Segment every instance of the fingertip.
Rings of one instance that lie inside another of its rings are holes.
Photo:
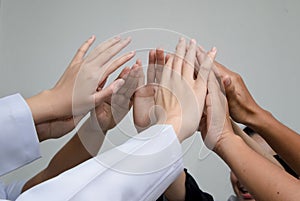
[[[127,66],[121,71],[125,73],[130,71],[130,67]]]
[[[128,53],[133,56],[137,53],[136,52],[135,50],[131,51]]]
[[[131,36],[128,36],[125,40],[129,42],[133,39],[132,38]]]
[[[161,47],[157,47],[156,50],[156,54],[160,54],[164,53],[164,49]]]
[[[148,52],[150,53],[148,54],[153,56],[155,54],[155,50],[153,49],[152,49]]]
[[[122,38],[120,37],[122,36],[118,35],[113,38],[116,40],[120,40]]]
[[[91,40],[95,40],[96,38],[94,34],[88,39]]]
[[[217,48],[216,47],[212,47],[210,51],[208,52],[208,56],[213,60],[215,60],[217,51]]]
[[[191,39],[190,41],[190,45],[195,45],[197,43],[195,39]]]
[[[131,69],[133,70],[139,68],[139,66],[136,62],[135,65],[134,63]]]
[[[118,77],[117,79],[121,78],[124,79],[127,75],[128,77],[128,75],[130,71],[130,69],[127,65],[121,72]]]
[[[140,66],[142,65],[142,60],[138,58],[136,61],[136,64]]]
[[[215,47],[216,46],[212,47],[211,51],[215,53],[217,52],[217,48]]]
[[[120,78],[121,79],[117,79],[114,83],[112,87],[112,92],[115,93],[124,85],[125,81],[124,79]]]

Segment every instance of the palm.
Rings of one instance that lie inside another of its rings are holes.
[[[136,127],[138,131],[141,131],[152,125],[151,110],[155,103],[154,102],[154,93],[155,95],[154,87],[150,85],[146,85],[136,91],[134,98],[134,107],[133,111],[134,115],[134,122]]]

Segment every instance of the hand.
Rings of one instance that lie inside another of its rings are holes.
[[[248,90],[240,75],[236,73],[231,71],[221,64],[215,61],[215,66],[214,71],[216,75],[222,82],[224,86],[229,106],[230,116],[237,122],[247,125],[252,124],[249,122],[253,121],[255,115],[263,110],[255,101]]]
[[[134,56],[133,52],[128,53],[113,61],[109,60],[129,44],[130,38],[123,40],[117,37],[109,40],[101,44],[92,51],[88,56],[84,58],[87,51],[95,39],[94,35],[81,46],[68,67],[58,82],[53,88],[27,100],[29,107],[30,107],[36,124],[39,123],[55,119],[63,119],[68,118],[73,115],[85,115],[89,110],[98,105],[104,100],[101,99],[119,88],[121,84],[120,80],[116,80],[115,83],[100,91],[96,91],[97,87],[105,82],[108,76],[115,70]]]
[[[228,134],[232,134],[233,132],[230,121],[228,107],[226,98],[222,91],[213,71],[211,71],[209,75],[208,84],[208,93],[206,97],[206,103],[205,108],[206,114],[203,115],[200,123],[200,127],[201,134],[205,144],[209,149],[213,150],[221,138],[221,136]]]
[[[73,117],[71,118],[59,120],[54,120],[42,123],[36,125],[36,130],[38,134],[39,140],[40,142],[48,139],[59,138],[63,136],[71,131],[75,128],[75,123]]]
[[[104,83],[109,75],[122,65],[129,60],[134,56],[134,52],[128,53],[112,61],[109,60],[124,48],[130,42],[130,38],[123,40],[118,39],[120,38],[115,38],[103,43],[99,46],[87,56],[83,62],[79,71],[76,78],[74,86],[72,99],[73,109],[73,115],[85,114],[86,112],[102,103],[104,98],[111,94],[115,91],[117,91],[120,86],[119,80],[117,80],[112,84],[108,87],[97,91],[98,86]]]
[[[134,95],[133,104],[133,114],[135,126],[138,132],[140,132],[146,129],[152,125],[156,122],[153,107],[155,104],[154,98],[155,92],[156,82],[160,81],[163,67],[165,65],[165,61],[164,50],[160,49],[155,50],[151,50],[149,53],[149,59],[147,71],[147,83],[145,86],[145,77],[143,71],[141,71],[141,75],[138,84],[138,88]]]
[[[132,97],[137,87],[140,77],[142,73],[142,69],[140,60],[137,60],[136,65],[135,63],[131,69],[127,68],[123,69],[118,78],[125,80],[124,84],[117,92],[106,98],[104,102],[95,108],[95,113],[98,123],[104,134],[109,130],[115,127],[125,116],[129,111],[132,105]]]
[[[164,68],[160,85],[157,91],[155,102],[158,106],[155,110],[159,123],[169,124],[173,125],[175,131],[178,136],[178,138],[181,142],[192,135],[197,129],[199,125],[203,110],[204,102],[205,102],[206,90],[203,90],[203,86],[207,81],[206,74],[201,74],[202,70],[198,73],[196,80],[194,77],[194,65],[196,57],[196,41],[192,39],[186,53],[186,44],[185,39],[181,38],[176,48],[176,52],[175,56],[171,56],[168,60]],[[202,68],[210,69],[212,66],[214,57],[216,52],[212,51],[212,58],[204,55],[201,61]]]

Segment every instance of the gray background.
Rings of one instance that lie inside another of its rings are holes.
[[[233,70],[241,74],[255,99],[262,107],[268,110],[282,122],[296,131],[300,131],[300,125],[298,119],[300,97],[298,93],[297,77],[300,71],[299,66],[300,58],[298,54],[300,29],[300,1],[294,0],[231,0],[223,1],[211,0],[177,1],[171,0],[153,1],[112,1],[54,0],[50,1],[42,0],[0,0],[0,97],[19,92],[25,97],[29,97],[45,89],[51,88],[56,82],[67,66],[73,55],[82,42],[91,35],[95,34],[97,38],[96,44],[115,35],[132,30],[146,28],[161,28],[167,30],[141,30],[132,32],[124,35],[132,35],[135,42],[126,50],[147,48],[162,46],[170,49],[174,48],[178,34],[165,31],[170,29],[195,39],[207,49],[215,45],[218,49],[218,60]],[[225,200],[232,192],[229,179],[229,168],[214,154],[208,154],[207,150],[203,149],[199,135],[194,135],[185,145],[188,151],[185,155],[185,163],[189,170],[195,177],[202,189],[214,195],[217,200]],[[72,133],[60,139],[41,143],[43,157],[34,163],[4,177],[6,181],[28,178],[43,168],[59,148],[71,137]],[[129,124],[123,124],[120,128],[130,131]],[[142,58],[147,54],[142,50],[138,55]],[[118,131],[114,130],[109,135],[114,137]]]

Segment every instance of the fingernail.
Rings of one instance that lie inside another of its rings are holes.
[[[122,38],[119,36],[120,35],[114,37],[115,40],[120,40]]]
[[[226,87],[230,85],[231,83],[231,79],[230,78],[226,78],[224,81],[224,86]]]
[[[91,35],[93,36],[89,36],[91,37],[86,41],[91,42],[94,40],[95,40],[95,35]]]
[[[183,41],[184,39],[185,38],[181,36],[179,39],[179,41]]]
[[[214,53],[218,52],[217,51],[217,48],[215,46],[210,50]]]
[[[190,43],[192,44],[196,44],[196,40],[195,39],[191,39]]]

